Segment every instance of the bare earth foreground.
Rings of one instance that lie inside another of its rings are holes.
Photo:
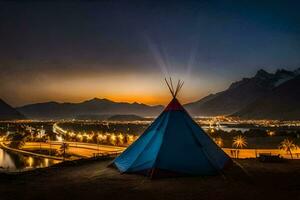
[[[283,163],[261,163],[253,159],[235,160],[241,167],[236,165],[225,172],[223,176],[203,177],[186,177],[151,180],[142,176],[136,175],[122,175],[112,168],[107,168],[109,161],[97,161],[93,160],[85,161],[78,161],[75,163],[65,163],[45,169],[41,169],[33,171],[16,174],[0,174],[0,199],[5,200],[9,199],[13,200],[22,199],[64,199],[73,200],[78,199],[82,200],[89,199],[138,199],[142,200],[147,199],[209,199],[249,199],[253,200],[262,199],[300,199],[300,160],[294,160]]]

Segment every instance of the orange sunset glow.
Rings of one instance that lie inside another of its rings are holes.
[[[65,71],[59,74],[53,72],[47,73],[36,73],[34,77],[24,76],[16,78],[14,82],[6,81],[0,87],[0,93],[5,93],[5,98],[12,104],[18,106],[30,103],[34,103],[51,101],[64,102],[80,102],[97,97],[98,98],[106,98],[118,102],[135,102],[153,105],[163,105],[167,104],[171,97],[164,82],[165,75],[162,73],[158,75],[151,73],[143,75],[141,73],[131,72],[116,74],[108,72],[102,72],[96,71],[92,73],[84,71],[82,72],[76,72],[72,71],[68,72]],[[199,77],[188,76],[183,73],[182,77],[186,77],[183,93],[178,97],[182,103],[194,101],[210,93],[228,87],[222,84],[222,79],[212,82],[209,76],[200,75]],[[180,74],[175,74],[175,77],[180,77]],[[3,79],[9,79],[12,77],[4,77]],[[210,89],[213,84],[214,90]],[[29,72],[23,72],[26,74]]]

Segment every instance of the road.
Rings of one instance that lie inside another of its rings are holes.
[[[69,144],[68,153],[76,155],[80,157],[84,157],[85,158],[94,156],[96,154],[113,154],[122,152],[125,148],[124,147],[120,147],[105,145],[101,145],[86,143],[85,143],[65,142]],[[36,149],[42,148],[43,149],[59,149],[61,145],[61,142],[49,142],[45,143],[41,142],[42,143],[36,142],[26,142],[26,143],[22,148],[23,150]]]
[[[94,156],[94,154],[110,154],[119,153],[125,150],[127,148],[125,147],[121,147],[105,145],[99,145],[95,144],[85,143],[65,142],[69,144],[69,147],[68,152],[79,156],[85,158]],[[282,157],[290,159],[291,158],[290,154],[289,154],[284,151],[277,149],[240,149],[238,154],[238,158],[255,158],[259,156],[259,154],[264,153],[273,154],[271,155],[276,155],[280,154]],[[51,145],[52,150],[53,149],[59,149],[61,145],[61,142],[52,141],[52,142],[43,143],[35,142],[27,142],[24,147],[23,145],[23,150],[30,149],[39,149],[41,144],[41,148],[45,149],[49,149]],[[237,150],[236,149],[228,148],[223,148],[223,149],[230,157],[237,158],[237,153],[236,155]],[[297,151],[293,151],[293,158],[296,159],[300,159],[300,150],[295,150]]]
[[[237,158],[255,158],[259,156],[259,154],[267,154],[276,155],[280,155],[285,158],[290,159],[291,159],[291,155],[287,153],[284,151],[277,149],[242,149],[238,150],[230,148],[223,148],[223,149],[230,157]],[[292,152],[293,155],[293,159],[300,159],[300,151],[298,150],[296,150]],[[236,153],[237,151],[239,152],[237,157]]]

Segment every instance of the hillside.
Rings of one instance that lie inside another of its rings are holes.
[[[143,116],[155,116],[159,114],[163,110],[163,106],[149,106],[144,104],[134,103],[115,102],[107,99],[101,99],[96,98],[79,103],[66,103],[50,102],[34,104],[24,106],[17,109],[26,116],[31,119],[72,119],[78,116],[98,115],[102,115],[131,114]]]
[[[0,120],[12,120],[21,119],[25,119],[24,115],[21,114],[15,109],[1,99],[0,100]]]
[[[299,70],[292,71],[282,70],[278,70],[273,74],[265,71],[261,69],[257,72],[255,76],[251,78],[243,78],[242,80],[232,83],[228,89],[224,91],[214,94],[212,94],[196,102],[191,103],[185,105],[185,108],[193,115],[209,116],[222,115],[228,115],[237,112],[253,102],[259,98],[270,92],[275,88],[285,82],[295,77],[299,74]]]
[[[276,119],[291,120],[295,119],[300,120],[300,75],[290,80],[277,87],[269,93],[258,99],[254,102],[250,104],[243,109],[235,113],[233,116],[237,116],[242,118],[251,119]]]
[[[129,115],[114,115],[108,118],[107,120],[112,121],[138,121],[147,120],[144,118],[136,115],[132,115],[128,114]]]

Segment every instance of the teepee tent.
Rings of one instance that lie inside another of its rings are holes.
[[[221,148],[217,146],[214,142],[203,130],[189,115],[176,98],[176,97],[184,82],[178,81],[176,89],[173,86],[171,78],[169,82],[166,80],[167,85],[173,97],[172,101],[168,105],[155,121],[151,124],[141,136],[120,155],[113,161],[113,165],[117,167],[121,173],[139,173],[144,174],[153,178],[162,176],[185,175],[211,175],[219,173],[223,168],[231,162],[229,156],[225,154]]]

